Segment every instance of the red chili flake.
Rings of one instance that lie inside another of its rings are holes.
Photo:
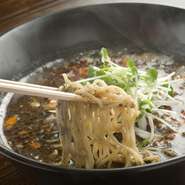
[[[41,146],[41,144],[36,141],[31,141],[30,145],[32,148],[33,149],[39,149]]]
[[[172,140],[177,136],[173,133],[170,133],[166,135],[165,138],[165,139]]]
[[[88,73],[88,67],[82,67],[79,69],[79,73],[81,77],[86,77]]]
[[[185,115],[185,110],[182,110],[181,113],[184,117]]]
[[[5,122],[5,127],[6,129],[10,129],[16,124],[17,120],[17,116],[15,115],[8,117]]]

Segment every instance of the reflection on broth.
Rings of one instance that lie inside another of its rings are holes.
[[[137,72],[142,81],[136,82],[141,84],[137,90],[137,94],[133,94],[133,87],[122,84],[117,81],[118,76],[114,77],[114,81],[110,83],[110,78],[102,78],[107,85],[115,85],[122,89],[138,103],[139,113],[133,126],[135,133],[136,141],[134,151],[141,157],[143,162],[133,163],[135,162],[125,160],[127,155],[135,155],[128,153],[123,155],[122,151],[127,151],[122,148],[118,151],[118,145],[114,145],[110,138],[109,142],[113,145],[110,147],[105,147],[108,143],[109,136],[116,138],[120,145],[125,147],[124,142],[125,133],[120,135],[121,131],[126,132],[123,130],[102,133],[106,136],[106,142],[102,143],[101,147],[93,140],[96,135],[88,134],[90,127],[84,132],[75,133],[75,138],[79,135],[90,138],[88,141],[88,151],[86,145],[82,144],[85,155],[88,159],[84,164],[83,159],[77,159],[79,147],[74,147],[76,142],[84,142],[83,138],[78,141],[74,138],[69,141],[69,135],[64,137],[67,126],[64,128],[65,122],[59,129],[57,123],[56,118],[57,101],[52,99],[24,96],[13,96],[8,108],[6,118],[4,124],[4,132],[11,148],[21,154],[38,161],[55,165],[60,165],[91,168],[124,167],[152,163],[162,161],[184,154],[185,150],[183,146],[185,142],[185,129],[184,125],[185,121],[184,94],[184,66],[174,63],[173,59],[167,56],[152,53],[134,54],[125,53],[126,50],[122,51],[110,52],[111,59],[107,58],[105,49],[103,55],[100,60],[99,51],[92,51],[83,53],[64,60],[58,60],[51,65],[45,66],[40,70],[32,74],[27,80],[42,85],[58,87],[64,84],[63,73],[66,73],[69,79],[72,81],[80,80],[85,87],[87,80],[81,80],[87,78],[89,74],[89,66],[93,66],[102,67],[102,59],[105,65],[108,59],[114,64],[115,71],[111,72],[117,75],[118,71],[122,74],[129,72],[116,68],[118,64],[129,70],[134,74],[136,69],[132,62],[129,65],[129,61],[135,61],[137,68]],[[88,119],[88,123],[91,123],[91,129],[102,129],[109,126],[96,125],[97,120],[92,119]],[[59,104],[59,110],[64,119],[66,113],[63,109],[65,102]],[[73,127],[68,130],[71,134],[74,130],[76,125],[85,123],[76,119]],[[88,111],[93,109],[91,106],[85,106],[84,112],[90,115]],[[102,111],[110,111],[101,108],[101,104],[98,108],[92,110],[98,114],[95,110]],[[148,84],[148,80],[153,80],[152,85],[146,90],[146,84]],[[60,134],[58,130],[63,129],[62,141],[60,141]],[[133,83],[135,79],[132,75],[128,85]],[[148,94],[149,89],[151,93],[151,102],[148,101]],[[163,83],[160,87],[156,87],[155,82],[158,86],[158,79]],[[73,89],[64,89],[68,91],[79,94]],[[155,67],[158,74],[155,78],[155,70],[151,71]],[[75,118],[79,117],[73,111]],[[76,110],[70,103],[71,109]],[[130,73],[125,77],[128,80]],[[167,91],[164,99],[163,93]],[[159,102],[154,104],[154,99]],[[117,149],[109,149],[114,146]],[[140,75],[144,70],[143,77]],[[89,75],[94,78],[93,73]],[[148,73],[152,78],[148,78]],[[72,124],[69,119],[68,124]],[[118,138],[122,138],[121,143]],[[96,76],[106,75],[105,74],[97,75]],[[67,154],[64,158],[65,151]],[[172,74],[175,70],[176,74]],[[112,123],[107,120],[107,123]],[[170,85],[168,83],[170,78]],[[123,128],[125,122],[123,121]],[[92,70],[91,72],[97,72]]]

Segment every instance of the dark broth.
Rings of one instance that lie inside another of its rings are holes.
[[[4,125],[4,132],[10,147],[15,151],[30,158],[46,163],[57,165],[61,165],[61,155],[62,149],[60,144],[59,135],[56,119],[56,101],[44,98],[14,95],[8,107],[7,113]],[[67,73],[72,81],[87,77],[87,66],[91,63],[99,64],[99,54],[95,51],[92,52],[84,53],[74,56],[49,67],[44,66],[41,71],[34,74],[27,80],[39,84],[58,87],[63,83],[62,73]],[[182,76],[184,67],[178,64],[174,63],[172,58],[166,56],[149,53],[128,55],[123,52],[112,52],[111,55],[116,63],[122,65],[126,65],[126,59],[129,57],[135,60],[139,68],[149,68],[153,66],[159,69],[160,73],[169,73],[173,71],[178,71]],[[185,153],[185,147],[183,147],[185,140],[182,133],[172,133],[167,130],[164,130],[164,138],[160,141],[156,141],[156,145],[163,146],[168,149],[173,150],[171,154],[161,150],[154,151],[154,153],[158,153],[162,160],[168,159],[170,157],[174,157]],[[185,127],[181,125],[182,129]]]

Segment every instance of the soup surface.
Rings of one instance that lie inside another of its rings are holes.
[[[7,109],[6,117],[4,123],[4,132],[9,146],[16,152],[38,161],[55,165],[61,165],[62,148],[60,142],[58,128],[56,120],[56,100],[43,98],[24,96],[13,95]],[[78,54],[69,58],[56,60],[40,68],[27,77],[26,81],[38,84],[56,87],[60,86],[64,83],[62,75],[65,72],[71,80],[79,80],[87,77],[88,69],[88,64],[99,65],[99,51],[91,51]],[[171,108],[178,111],[181,116],[181,122],[177,122],[174,118],[169,118],[169,121],[174,123],[178,129],[177,133],[165,127],[163,127],[156,120],[155,129],[162,135],[150,143],[146,140],[142,140],[137,136],[137,144],[139,148],[144,148],[159,156],[161,161],[174,157],[179,156],[185,153],[185,109],[179,108],[178,104]],[[174,62],[173,58],[166,56],[153,53],[129,54],[127,50],[112,52],[110,55],[115,63],[125,66],[128,58],[133,59],[139,69],[149,69],[152,67],[158,68],[158,74],[164,76],[174,71],[176,72],[175,79],[180,77],[185,78],[184,72],[185,68],[184,66]],[[183,103],[184,97],[184,90],[185,86],[181,84],[180,87],[178,84],[175,91],[179,97],[179,98]],[[147,163],[152,163],[149,159]]]

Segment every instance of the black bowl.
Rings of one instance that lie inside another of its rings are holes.
[[[97,49],[103,46],[110,48],[128,48],[129,51],[138,52],[151,51],[173,56],[176,61],[181,62],[185,61],[185,11],[177,8],[158,5],[140,4],[117,3],[113,4],[104,4],[92,5],[75,8],[70,7],[65,10],[55,14],[40,18],[19,27],[3,35],[0,39],[0,78],[12,79],[15,75],[20,74],[25,75],[47,62],[82,51],[92,49]],[[114,184],[120,182],[125,184],[162,185],[166,184],[171,185],[181,185],[185,184],[185,155],[165,162],[138,167],[111,169],[96,169],[92,170],[78,169],[70,169],[42,164],[27,158],[16,153],[10,149],[5,141],[1,123],[0,135],[2,139],[0,149],[1,154],[11,159],[23,173],[27,174],[35,182],[40,185],[83,184]]]

